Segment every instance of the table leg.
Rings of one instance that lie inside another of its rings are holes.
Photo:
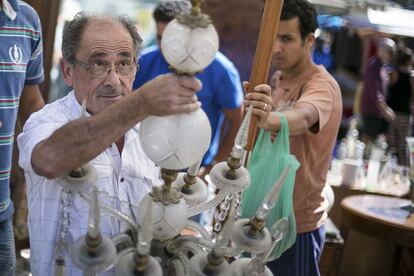
[[[395,244],[393,258],[391,270],[391,274],[389,275],[399,275],[399,271],[402,255],[403,250],[403,246],[399,245],[400,244]]]

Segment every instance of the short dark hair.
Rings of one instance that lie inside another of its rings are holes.
[[[299,27],[302,39],[305,39],[307,35],[314,32],[318,27],[317,17],[317,13],[315,7],[306,0],[285,0],[283,4],[280,20],[289,20],[298,17],[299,19]]]
[[[190,1],[186,0],[170,0],[172,1],[166,0],[168,1],[161,1],[156,7],[153,13],[153,16],[156,22],[168,23],[172,20],[178,15],[182,13],[186,13],[190,11],[191,7]]]
[[[83,12],[79,12],[81,13],[76,14],[73,20],[65,23],[62,36],[62,45],[61,49],[63,58],[72,63],[74,62],[76,53],[79,51],[81,38],[85,28],[88,23],[91,19],[113,20],[115,22],[119,22],[130,34],[132,39],[135,52],[137,57],[142,48],[142,39],[140,35],[139,35],[135,26],[129,17],[124,15],[118,16],[117,17],[105,14],[106,15],[94,15]]]

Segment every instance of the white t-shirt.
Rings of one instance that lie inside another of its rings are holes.
[[[38,143],[47,138],[56,130],[69,122],[78,119],[81,113],[81,105],[77,102],[73,90],[65,97],[47,105],[42,109],[31,116],[24,126],[23,131],[17,138],[18,146],[20,151],[19,164],[25,171],[28,199],[28,221],[31,249],[31,269],[33,275],[54,275],[54,254],[55,246],[60,237],[63,205],[62,200],[63,190],[56,180],[50,180],[34,173],[31,164],[31,156],[33,149]],[[125,141],[121,156],[115,144],[112,145],[90,162],[96,168],[97,174],[96,186],[99,192],[99,200],[121,211],[136,221],[137,207],[141,200],[154,186],[160,184],[159,169],[145,154],[140,144],[138,132],[139,124],[125,133]],[[70,193],[68,210],[69,216],[69,224],[65,239],[69,245],[78,238],[86,233],[89,205],[76,193]],[[101,218],[100,228],[103,236],[109,237],[126,229],[127,225],[105,214]],[[66,257],[66,275],[83,275],[73,264],[69,257]],[[109,275],[114,275],[113,270],[104,274]]]

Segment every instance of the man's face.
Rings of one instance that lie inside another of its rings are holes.
[[[90,66],[109,64],[112,68],[109,73],[105,73],[99,76],[91,76],[91,69],[89,71],[78,63],[71,64],[67,61],[63,61],[62,68],[64,72],[65,83],[73,87],[77,100],[81,103],[85,98],[87,101],[87,109],[90,114],[97,114],[113,103],[121,99],[132,92],[132,84],[135,77],[136,67],[132,66],[131,74],[123,75],[117,72],[114,66],[125,66],[125,64],[134,64],[136,57],[131,36],[127,30],[119,23],[110,21],[96,20],[91,20],[87,25],[83,33],[80,44],[80,48],[76,54],[76,60]]]
[[[278,70],[287,71],[294,69],[310,52],[311,44],[313,40],[313,35],[311,34],[304,40],[302,40],[299,27],[299,17],[294,18],[289,20],[280,20],[276,41],[273,48],[272,67],[274,67]]]
[[[161,45],[161,41],[162,35],[165,29],[168,24],[169,23],[161,22],[156,22],[156,28],[157,42],[159,46]]]

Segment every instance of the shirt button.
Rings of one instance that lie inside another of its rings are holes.
[[[120,180],[120,182],[124,182],[124,177],[121,177]]]

